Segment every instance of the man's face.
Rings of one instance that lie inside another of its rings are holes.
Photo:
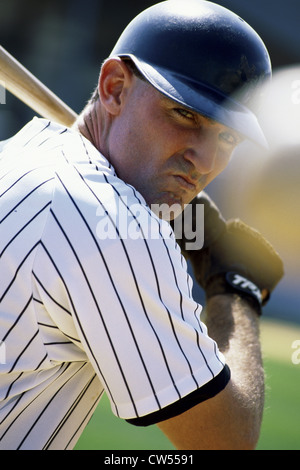
[[[241,140],[238,133],[224,126],[186,108],[163,95],[146,82],[136,79],[128,94],[121,113],[114,121],[110,132],[109,147],[109,157],[117,172],[118,176],[126,182],[132,185],[142,194],[149,206],[166,204],[170,206],[180,206],[181,210],[210,182],[225,168],[235,147]]]

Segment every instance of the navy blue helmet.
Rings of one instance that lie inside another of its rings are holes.
[[[247,138],[265,146],[266,141],[252,106],[254,97],[257,104],[259,93],[265,88],[260,85],[271,79],[272,71],[270,58],[265,45],[259,35],[240,17],[226,8],[206,0],[167,0],[152,6],[141,13],[130,22],[121,35],[110,55],[126,58],[131,58],[144,77],[159,91],[170,98],[201,114],[213,119],[239,132]]]

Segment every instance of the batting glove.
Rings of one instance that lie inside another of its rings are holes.
[[[205,291],[207,299],[215,295],[229,293],[236,293],[245,298],[255,306],[259,315],[261,311],[261,306],[266,304],[272,292],[284,274],[283,264],[281,258],[272,246],[259,232],[238,219],[225,221],[217,207],[206,194],[201,193],[191,204],[204,204],[204,245],[201,250],[186,250],[187,241],[184,237],[177,240],[185,257],[190,260],[197,281]]]

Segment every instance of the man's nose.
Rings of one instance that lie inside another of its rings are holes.
[[[217,153],[218,145],[218,139],[216,135],[212,132],[213,133],[208,133],[204,136],[198,137],[186,150],[184,154],[184,158],[188,161],[194,165],[196,171],[200,174],[205,175],[210,173],[214,170],[216,162]]]

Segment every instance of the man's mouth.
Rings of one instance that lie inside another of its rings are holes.
[[[195,192],[196,190],[196,186],[195,181],[194,181],[187,176],[185,175],[174,175],[174,177],[179,186],[188,191],[192,191]]]

